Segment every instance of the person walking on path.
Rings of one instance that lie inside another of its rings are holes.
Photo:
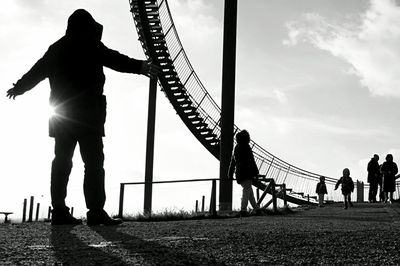
[[[105,176],[104,167],[103,140],[106,115],[106,99],[103,93],[105,78],[103,70],[104,66],[120,72],[142,74],[152,78],[156,78],[160,68],[148,61],[134,59],[106,47],[101,41],[103,26],[94,20],[90,13],[83,9],[78,9],[72,13],[69,18],[65,35],[49,47],[47,51],[22,78],[17,81],[12,88],[7,91],[7,97],[14,99],[35,87],[41,81],[48,78],[50,83],[50,105],[54,107],[56,115],[49,119],[49,135],[55,139],[55,156],[52,163],[50,188],[52,204],[52,225],[67,224],[82,224],[81,220],[74,217],[70,214],[65,202],[69,177],[72,167],[72,159],[76,145],[79,143],[81,156],[85,166],[84,179],[84,193],[87,209],[87,225],[114,225],[122,222],[112,218],[103,210],[106,198],[104,183]]]
[[[393,193],[396,189],[395,184],[396,177],[395,177],[398,172],[398,168],[396,163],[394,162],[393,161],[393,155],[391,154],[387,154],[386,159],[386,161],[382,164],[381,169],[380,169],[383,175],[383,182],[384,202],[387,203],[387,202],[392,203],[393,201]]]
[[[376,198],[378,191],[378,187],[380,176],[380,166],[378,162],[379,161],[379,157],[376,153],[371,159],[368,164],[367,168],[368,174],[367,181],[369,184],[369,203],[373,203],[377,202]]]
[[[242,186],[242,192],[241,207],[240,216],[247,216],[247,208],[249,200],[253,208],[256,212],[256,214],[260,214],[261,212],[260,208],[256,201],[253,193],[252,184],[253,179],[255,179],[259,173],[258,168],[255,162],[253,154],[249,144],[250,140],[250,135],[245,129],[236,134],[236,144],[231,160],[228,173],[228,178],[233,179],[234,172],[235,174],[237,183]]]
[[[316,188],[316,192],[318,195],[318,202],[319,200],[318,206],[320,207],[324,207],[324,203],[323,205],[324,199],[324,195],[327,194],[327,190],[325,182],[325,178],[324,176],[320,176],[320,181],[317,185]]]
[[[353,207],[353,205],[351,201],[351,194],[354,190],[354,183],[351,177],[350,176],[350,170],[347,168],[346,167],[343,171],[343,175],[337,182],[335,186],[335,189],[336,191],[340,184],[341,186],[341,190],[344,197],[344,209],[346,209],[349,207],[347,206]]]

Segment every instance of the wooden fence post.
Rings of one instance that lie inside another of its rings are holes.
[[[216,180],[212,180],[212,189],[211,193],[210,208],[210,213],[212,217],[215,217],[217,215],[216,208]]]
[[[36,210],[35,221],[38,221],[39,219],[39,213],[40,207],[40,203],[37,203]]]
[[[121,183],[120,186],[120,191],[119,206],[119,210],[118,217],[122,219],[123,217],[123,208],[124,194],[125,184]]]
[[[27,200],[25,197],[23,204],[23,209],[22,218],[22,222],[26,222],[26,216],[27,204]]]
[[[277,201],[276,190],[275,181],[273,180],[271,181],[272,185],[271,183],[272,194],[273,206],[273,210],[276,214],[277,210]]]
[[[284,206],[285,210],[287,208],[287,204],[286,191],[286,184],[284,184],[282,185],[283,195]]]
[[[32,222],[33,218],[33,208],[34,200],[34,196],[31,196],[30,199],[29,213],[28,222]]]

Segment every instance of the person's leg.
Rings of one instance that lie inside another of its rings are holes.
[[[252,187],[252,182],[250,179],[249,192],[249,199],[250,203],[254,210],[259,210],[260,208],[260,206],[258,205],[256,200],[255,199]]]
[[[353,205],[351,201],[351,193],[350,193],[347,195],[348,199],[348,203],[350,207],[353,207]]]
[[[72,166],[72,159],[75,147],[77,142],[72,136],[57,136],[55,139],[55,157],[52,163],[51,178],[51,190],[52,206],[53,206],[51,222],[52,225],[66,225],[64,224],[74,225],[81,224],[82,220],[74,218],[69,212],[69,208],[65,205],[65,199],[67,195],[67,186]]]
[[[319,205],[318,203],[319,207],[323,206],[323,202],[324,194],[318,194]]]
[[[106,225],[117,225],[123,222],[117,219],[113,219],[103,210],[106,198],[105,189],[105,184],[104,157],[102,136],[90,135],[90,136],[79,137],[79,142],[81,154],[85,166],[84,187],[84,192],[86,205],[89,210],[87,213],[87,225],[92,226],[103,224]]]
[[[378,183],[376,182],[371,182],[370,185],[370,190],[372,190],[371,197],[371,199],[369,199],[373,202],[376,202],[376,198],[378,189]]]
[[[54,159],[52,163],[51,174],[51,196],[53,209],[58,210],[62,210],[67,208],[65,204],[65,199],[67,195],[67,185],[69,180],[69,176],[72,168],[72,159],[76,145],[76,141],[73,137],[67,136],[56,136],[55,139],[55,155]]]
[[[250,180],[245,180],[240,183],[240,184],[242,187],[242,192],[241,207],[241,211],[247,211],[247,207],[250,195],[250,191],[252,191],[251,185],[252,181]]]
[[[373,202],[373,183],[371,182],[370,181],[369,186],[368,200],[370,203]]]
[[[344,209],[347,209],[348,208],[347,197],[344,193],[343,198],[344,196]]]
[[[105,202],[106,197],[104,184],[105,174],[103,166],[104,162],[103,145],[102,136],[98,135],[90,135],[86,136],[79,137],[79,142],[80,150],[85,169],[84,178],[84,193],[85,197],[86,205],[89,210],[95,210],[99,211],[103,209]]]

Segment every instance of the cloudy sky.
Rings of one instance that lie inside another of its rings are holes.
[[[382,163],[387,153],[393,153],[395,161],[400,157],[399,129],[397,107],[400,103],[400,11],[399,0],[252,0],[239,2],[238,11],[236,101],[235,123],[240,127],[248,129],[253,139],[264,148],[286,161],[306,170],[337,178],[345,167],[350,168],[353,179],[366,180],[366,164],[374,153],[380,154]],[[3,0],[0,12],[0,85],[5,95],[0,100],[0,120],[2,124],[0,143],[0,209],[19,210],[23,198],[33,195],[48,205],[50,166],[53,155],[53,140],[47,136],[47,122],[49,86],[46,80],[31,91],[13,101],[5,97],[6,92],[44,53],[50,44],[64,35],[68,16],[77,8],[86,8],[104,27],[103,42],[107,46],[135,58],[144,59],[127,1],[86,0],[62,1],[40,0]],[[148,79],[142,76],[117,73],[106,69],[107,80],[105,90],[108,100],[108,113],[105,142],[107,191],[108,197],[106,208],[111,212],[117,211],[119,182],[142,182],[144,170],[148,90]],[[219,104],[221,84],[223,1],[207,0],[170,0],[169,4],[180,37],[193,66],[206,88]],[[218,163],[194,138],[179,119],[160,90],[158,98],[154,179],[159,180],[218,177]],[[83,212],[82,179],[83,166],[77,151],[71,176],[67,202]],[[177,188],[161,187],[156,188],[155,205],[173,190],[175,195],[189,190],[196,199],[209,192],[209,185],[183,186]],[[140,188],[131,187],[128,195],[140,195]],[[132,199],[138,209],[142,208],[141,201]],[[179,200],[170,205],[180,207]]]

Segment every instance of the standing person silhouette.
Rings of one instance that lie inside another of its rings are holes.
[[[34,87],[45,78],[49,79],[51,91],[50,96],[50,105],[55,108],[55,115],[49,120],[49,135],[55,139],[55,154],[51,170],[51,196],[53,209],[52,214],[52,225],[67,224],[82,224],[81,220],[73,217],[65,203],[67,192],[67,186],[72,166],[72,159],[75,148],[79,142],[81,156],[84,163],[84,192],[87,209],[87,225],[115,225],[123,222],[112,218],[103,210],[106,198],[104,184],[104,160],[103,147],[104,125],[106,117],[106,99],[103,93],[105,78],[103,70],[104,66],[120,72],[143,74],[152,78],[156,78],[160,68],[149,61],[136,60],[106,47],[101,41],[103,26],[95,21],[89,12],[78,8],[69,18],[65,35],[50,46],[42,58],[38,60],[30,70],[7,91],[7,97],[14,99]]]
[[[380,166],[378,162],[379,161],[379,157],[376,153],[374,155],[369,162],[367,166],[368,175],[367,180],[369,184],[369,203],[373,203],[377,202],[376,198],[378,191],[378,187],[380,176]]]
[[[387,160],[382,164],[381,169],[380,169],[383,175],[383,182],[384,202],[387,203],[387,202],[392,203],[393,201],[393,193],[396,189],[396,185],[395,183],[396,177],[395,177],[398,172],[398,168],[396,163],[394,162],[393,161],[393,155],[388,153],[385,159]]]
[[[242,194],[240,216],[247,216],[247,207],[249,201],[258,216],[261,214],[261,210],[255,199],[252,188],[252,180],[256,178],[259,172],[256,164],[254,158],[252,151],[249,145],[250,139],[249,133],[245,129],[236,134],[236,138],[237,144],[234,149],[228,172],[228,177],[233,180],[233,175],[235,172],[237,183],[242,186]]]

